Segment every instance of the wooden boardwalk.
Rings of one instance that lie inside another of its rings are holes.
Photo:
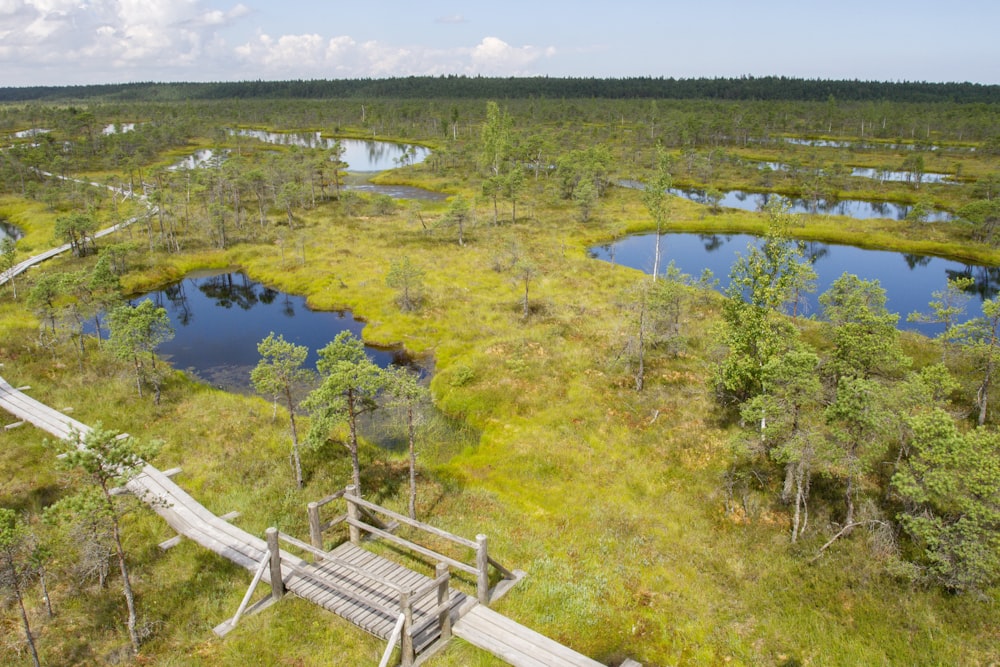
[[[453,626],[453,634],[472,644],[490,652],[517,667],[605,667],[601,664],[482,605],[476,605]]]
[[[156,467],[146,464],[139,475],[130,480],[125,488],[144,501],[178,533],[255,574],[253,588],[260,579],[268,559],[280,563],[275,584],[330,611],[383,640],[397,641],[402,602],[409,599],[411,647],[418,655],[440,638],[445,616],[451,633],[517,667],[602,667],[599,663],[495,612],[466,595],[437,583],[448,579],[446,574],[434,580],[347,542],[329,552],[315,553],[313,563],[276,548],[274,554],[265,540],[243,530],[205,508]],[[61,440],[90,431],[90,427],[24,394],[0,377],[0,408]],[[68,244],[33,257],[0,274],[0,286],[40,262],[70,250]],[[97,233],[97,237],[107,235],[139,219],[135,218]],[[250,596],[249,592],[233,621],[237,620]],[[447,600],[433,592],[447,590]],[[619,667],[638,665],[630,660]],[[147,215],[153,214],[156,208],[150,206]]]
[[[195,500],[160,470],[147,464],[139,475],[128,482],[126,489],[146,502],[178,533],[243,567],[253,571],[268,552],[265,540],[241,529],[211,512]],[[59,439],[66,439],[74,432],[84,434],[90,431],[89,427],[15,389],[4,379],[0,377],[0,406],[20,420],[32,424]],[[303,561],[289,557],[290,565],[296,565]]]
[[[398,618],[401,591],[417,591],[434,585],[433,580],[346,541],[327,554],[326,559],[311,563],[284,551],[280,553],[282,580],[287,590],[340,616],[375,636],[387,641]],[[211,512],[184,491],[163,472],[148,464],[127,485],[128,490],[145,501],[178,533],[250,571],[257,570],[269,555],[267,541],[245,531]],[[452,633],[518,667],[601,667],[599,663],[495,612],[458,591],[450,589],[448,605],[454,620]],[[89,427],[17,390],[0,376],[0,408],[60,439],[70,437],[73,432],[86,433]],[[432,644],[440,635],[436,596],[430,595],[415,601],[413,608],[414,648],[418,654]]]
[[[72,246],[67,243],[29,258],[19,263],[8,270],[0,273],[0,285],[4,284],[27,270],[33,266],[59,255],[69,251]],[[147,210],[145,214],[133,217],[114,225],[96,232],[93,236],[94,239],[101,238],[126,228],[139,220],[155,214],[160,210],[148,201],[147,197],[139,194],[138,199],[146,206]],[[101,189],[106,188],[120,195],[124,198],[133,197],[132,193],[121,188],[53,174],[45,171],[37,170],[38,175],[92,186]]]

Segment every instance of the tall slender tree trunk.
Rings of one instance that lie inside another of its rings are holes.
[[[121,541],[117,518],[113,523],[113,534],[121,573],[123,582],[123,590],[126,601],[128,617],[127,624],[129,635],[133,650],[137,654],[139,650],[139,639],[137,629],[137,618],[134,595],[131,585],[129,572],[127,567],[124,550]]]
[[[129,572],[126,561],[125,553],[121,538],[119,522],[109,489],[102,482],[101,487],[106,503],[111,514],[112,532],[122,580],[123,592],[126,600],[127,612],[127,627],[132,647],[135,654],[139,653],[139,639],[137,629],[137,618],[134,595],[131,585]]]
[[[529,293],[530,277],[526,275],[524,278],[524,287],[523,310],[522,319],[527,320],[529,316]]]
[[[846,509],[845,526],[851,526],[854,522],[854,517],[855,511],[853,495],[854,491],[854,478],[853,475],[848,477],[846,490],[845,493]],[[849,534],[850,529],[845,529],[845,534]]]
[[[355,397],[353,391],[349,391],[347,397],[348,412],[349,434],[350,441],[349,446],[352,462],[352,482],[355,487],[357,495],[361,497],[360,469],[357,427],[357,415],[355,403]]]
[[[43,600],[45,604],[48,617],[53,619],[54,615],[54,611],[47,585],[47,580],[44,567],[39,567],[38,573],[39,575],[39,583],[42,590]]]
[[[991,383],[992,375],[994,369],[993,352],[994,345],[992,343],[989,350],[985,373],[977,395],[979,406],[978,425],[982,427],[985,423],[987,415],[988,395]]]
[[[285,393],[286,404],[290,417],[290,425],[293,448],[293,463],[296,479],[297,486],[300,490],[303,486],[303,479],[302,470],[297,433],[297,428],[294,410],[294,404],[290,388],[286,386]]]
[[[795,505],[793,519],[793,526],[791,539],[792,543],[796,543],[798,537],[804,533],[808,520],[808,508],[807,504],[808,492],[808,472],[806,466],[800,461],[795,467]]]
[[[134,359],[134,366],[136,382],[139,397],[142,398],[143,396],[142,385],[142,377],[141,362],[137,356]]]
[[[654,260],[654,264],[652,276],[653,282],[657,281],[660,273],[661,256],[662,256],[660,243],[661,239],[661,234],[660,225],[658,221],[655,241]]]
[[[415,439],[415,428],[413,410],[412,404],[407,404],[407,419],[409,443],[409,483],[410,487],[409,500],[409,515],[411,519],[416,519],[416,497],[417,493],[416,482],[416,462]]]
[[[18,604],[23,626],[25,637],[31,651],[34,667],[40,667],[40,662],[33,636],[31,630],[28,617],[24,605],[19,583],[15,579],[13,587]]]
[[[636,391],[642,391],[644,387],[644,358],[645,336],[645,323],[646,305],[645,294],[640,297],[642,299],[640,307],[639,327],[638,348],[638,366],[635,378],[635,385]]]

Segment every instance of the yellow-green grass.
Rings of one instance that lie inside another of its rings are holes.
[[[647,664],[882,664],[988,663],[998,660],[996,619],[987,603],[912,587],[887,575],[879,554],[862,535],[843,541],[812,565],[806,563],[827,538],[829,517],[817,508],[808,535],[794,548],[788,544],[786,510],[757,499],[751,517],[727,512],[722,475],[728,460],[729,427],[722,427],[709,384],[716,298],[693,298],[685,320],[692,347],[679,358],[651,358],[645,391],[637,394],[619,354],[629,331],[619,302],[641,273],[586,258],[588,245],[650,226],[635,192],[614,192],[588,224],[540,191],[531,193],[536,217],[494,228],[483,204],[462,248],[452,230],[424,231],[401,214],[377,218],[344,218],[333,204],[302,215],[295,230],[283,229],[285,254],[272,242],[159,259],[126,281],[130,290],[147,289],[195,268],[238,266],[269,285],[306,296],[315,308],[350,308],[368,323],[363,337],[379,344],[401,343],[417,354],[434,355],[434,397],[440,410],[478,430],[477,440],[427,448],[422,459],[420,517],[462,535],[485,533],[499,562],[528,571],[528,578],[496,606],[500,611],[603,662],[633,657]],[[4,313],[3,375],[50,405],[76,405],[75,418],[166,441],[156,465],[184,467],[178,482],[216,513],[241,510],[240,524],[258,535],[270,524],[304,537],[306,503],[344,485],[348,478],[347,456],[336,448],[306,452],[307,489],[294,489],[284,414],[261,399],[229,395],[172,376],[160,407],[136,398],[129,378],[110,364],[94,362],[80,378],[73,356],[54,363],[35,347],[23,316],[10,306]],[[161,555],[154,545],[171,535],[150,513],[136,513],[125,528],[136,559],[141,610],[161,623],[144,651],[155,664],[373,664],[382,644],[299,600],[287,600],[249,620],[224,640],[214,639],[209,629],[235,611],[250,575],[188,543]],[[63,590],[67,616],[41,624],[43,649],[51,656],[86,650],[83,662],[123,644],[119,596],[114,588],[95,596],[104,602],[100,624]],[[425,303],[418,312],[402,313],[384,279],[391,261],[404,255],[425,270]],[[366,482],[393,481],[379,499],[397,509],[405,507],[405,468],[399,455],[365,447]],[[675,228],[740,231],[761,229],[758,215],[705,216],[696,205],[677,202]],[[513,240],[539,269],[530,286],[531,315],[522,321],[523,286],[510,271],[493,271],[494,258]],[[457,641],[431,665],[492,665],[501,663]],[[2,437],[41,473],[51,465],[32,448],[39,434],[23,428]],[[68,623],[87,638],[64,647],[53,636]],[[833,223],[816,231],[837,235]]]

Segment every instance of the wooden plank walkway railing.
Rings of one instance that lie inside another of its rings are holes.
[[[250,533],[209,511],[153,465],[145,464],[141,473],[128,482],[127,489],[148,504],[178,533],[254,573],[252,585],[227,629],[239,620],[270,559],[272,600],[279,598],[286,590],[337,614],[381,639],[400,642],[403,665],[412,665],[415,655],[456,635],[518,667],[601,667],[598,663],[491,610],[448,586],[448,563],[477,576],[477,597],[485,603],[489,600],[487,569],[491,565],[500,571],[507,585],[519,579],[524,573],[508,571],[487,555],[484,535],[471,542],[351,496],[346,517],[320,524],[318,511],[320,506],[350,493],[339,492],[309,507],[311,545],[284,535],[284,539],[317,558],[312,564],[287,552]],[[61,440],[90,431],[90,427],[22,393],[0,376],[0,408]],[[475,568],[433,552],[360,520],[359,509],[373,510],[477,551]],[[434,580],[360,548],[357,544],[360,530],[395,541],[423,555],[440,558]],[[70,250],[68,243],[24,261],[0,275],[0,286],[40,262]],[[352,539],[329,552],[322,551],[322,531],[342,522],[349,524]],[[135,218],[96,233],[98,237],[114,232],[139,219]],[[387,663],[390,650],[386,651],[381,664]],[[155,207],[148,207],[147,215],[155,214]]]
[[[385,540],[437,563],[444,563],[452,568],[475,576],[478,602],[487,604],[503,595],[525,575],[520,571],[510,571],[489,555],[487,536],[479,534],[474,541],[408,517],[365,500],[356,494],[355,486],[351,485],[317,502],[310,502],[307,507],[312,545],[317,548],[323,548],[323,533],[333,527],[346,523],[349,528],[350,542],[359,545],[363,533]],[[404,525],[475,553],[474,564],[469,564],[441,553],[411,540],[397,536],[379,520],[376,514],[384,517],[397,527]],[[346,500],[346,513],[325,522],[321,521],[320,508],[337,499]],[[489,571],[492,566],[503,578],[493,590],[489,589]],[[367,514],[370,522],[362,521],[361,514]]]
[[[387,640],[400,613],[407,613],[406,643],[410,645],[408,665],[416,653],[426,648],[444,634],[450,636],[451,612],[462,606],[467,597],[460,592],[450,590],[441,598],[430,595],[448,584],[447,569],[433,580],[349,543],[329,552],[324,552],[288,536],[280,536],[284,541],[317,557],[315,564],[279,549],[277,580],[271,580],[272,588],[294,593],[331,611],[378,637]],[[146,464],[141,473],[129,481],[126,488],[149,505],[178,533],[256,574],[271,551],[267,541],[249,533],[210,512],[154,466]],[[60,439],[89,432],[88,426],[28,396],[0,377],[0,408]],[[447,609],[448,621],[441,618]]]

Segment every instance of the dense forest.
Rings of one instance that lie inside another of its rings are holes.
[[[368,498],[462,535],[488,534],[496,558],[528,573],[497,609],[609,666],[631,657],[645,664],[993,664],[1000,660],[996,606],[1000,599],[1000,308],[996,272],[1000,257],[1000,87],[952,84],[805,81],[789,79],[508,79],[429,77],[385,80],[124,85],[0,89],[0,272],[63,242],[70,251],[0,286],[0,376],[88,424],[104,424],[94,444],[182,469],[177,482],[214,512],[241,511],[238,524],[256,535],[272,525],[301,536],[309,532],[304,506],[354,481]],[[0,413],[0,582],[6,595],[0,655],[7,664],[173,664],[369,664],[385,647],[300,599],[284,599],[219,640],[210,630],[237,609],[251,577],[190,542],[162,550],[170,529],[126,495],[95,496],[93,469]],[[283,292],[306,297],[311,309],[351,312],[365,321],[364,342],[404,348],[421,372],[381,372],[366,362],[358,340],[338,335],[286,390],[266,371],[283,350],[277,334],[259,342],[260,363],[246,393],[223,391],[166,364],[153,350],[175,333],[165,322],[168,308],[183,312],[191,272],[226,275],[203,289],[234,308]],[[881,284],[845,272],[804,312],[800,306],[817,285],[808,250],[814,241],[899,252],[914,265],[941,256],[971,263],[968,274],[945,276],[920,313],[891,313]],[[724,275],[685,275],[660,255],[675,233],[699,234],[705,244],[737,232],[755,235]],[[386,172],[359,173],[343,160],[347,141],[409,145]],[[657,239],[645,271],[594,258],[594,249],[641,234]],[[900,206],[905,216],[859,218],[815,208],[845,199]],[[457,640],[427,665],[504,664]],[[763,209],[726,207],[729,191],[770,196]],[[933,338],[907,329],[906,318],[939,327]],[[792,200],[814,205],[810,213],[790,213]],[[128,220],[132,224],[106,237],[96,232]],[[163,288],[161,302],[138,298]]]
[[[258,81],[202,83],[167,83],[145,82],[72,86],[0,87],[0,102],[81,99],[102,99],[110,101],[166,101],[200,99],[314,99],[337,98],[422,99],[446,98],[459,99],[512,99],[535,98],[573,99],[628,99],[810,101],[825,101],[831,98],[844,101],[943,102],[995,104],[1000,102],[1000,86],[968,83],[890,82],[847,80],[816,80],[781,77],[702,78],[685,79],[642,77],[616,78],[494,77],[449,75],[437,77],[408,77],[381,79]]]

